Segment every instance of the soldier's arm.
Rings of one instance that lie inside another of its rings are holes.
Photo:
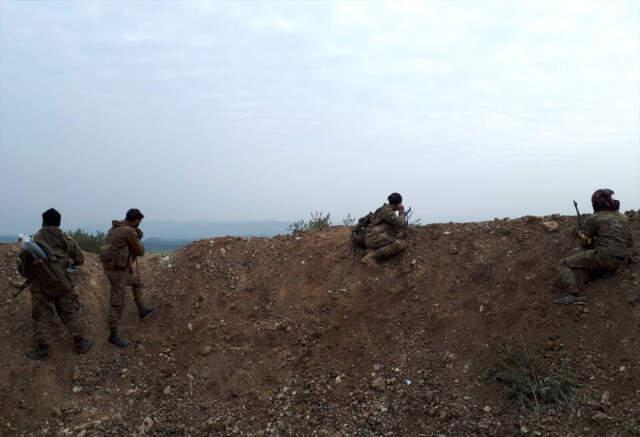
[[[379,214],[380,218],[391,225],[397,228],[401,228],[405,227],[406,223],[405,218],[405,214],[401,213],[400,215],[396,215],[392,210],[388,209],[383,209]]]
[[[588,238],[592,238],[597,236],[598,230],[598,223],[596,218],[595,215],[591,215],[586,218],[584,222],[584,233]]]
[[[140,240],[137,233],[133,228],[127,237],[127,242],[133,255],[139,257],[144,255],[145,251],[144,246]]]
[[[76,241],[70,238],[67,238],[67,242],[69,246],[69,256],[73,261],[73,266],[79,266],[83,264],[85,260],[84,255],[80,247]]]
[[[581,236],[581,245],[585,248],[591,248],[594,242],[594,238],[597,237],[598,231],[598,223],[595,215],[591,215],[586,218],[584,222],[584,229]]]

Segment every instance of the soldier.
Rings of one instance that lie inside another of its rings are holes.
[[[633,246],[632,234],[626,217],[619,212],[620,202],[612,198],[614,192],[609,189],[600,189],[594,192],[591,199],[594,213],[585,220],[584,231],[580,230],[578,234],[583,250],[560,261],[558,267],[558,272],[563,285],[567,288],[569,293],[565,296],[553,302],[560,304],[580,304],[586,299],[580,295],[580,289],[575,272],[580,271],[586,273],[615,273],[626,261],[629,254],[629,248]]]
[[[108,319],[110,333],[108,341],[119,348],[126,348],[129,343],[118,336],[118,325],[124,309],[125,288],[128,286],[132,287],[134,300],[138,310],[140,320],[143,320],[153,312],[155,307],[145,307],[143,299],[143,285],[140,279],[136,259],[144,254],[144,247],[141,241],[143,233],[139,227],[144,216],[138,209],[130,209],[127,213],[124,221],[114,220],[106,238],[106,244],[102,247],[100,257],[106,275],[111,285],[110,296],[110,309]],[[134,264],[136,271],[134,275]]]
[[[47,257],[46,261],[37,261],[23,251],[19,254],[18,268],[22,275],[28,278],[31,282],[32,317],[34,322],[34,337],[36,348],[24,355],[32,360],[45,360],[49,354],[49,341],[50,333],[54,329],[56,312],[73,339],[74,351],[79,354],[86,354],[93,345],[92,341],[84,337],[84,331],[80,318],[80,304],[78,296],[73,288],[73,282],[67,271],[69,267],[75,268],[83,264],[84,257],[80,248],[77,243],[60,229],[61,219],[61,214],[53,208],[42,213],[42,228],[34,235],[33,240],[42,250]],[[38,270],[42,268],[47,270],[48,275],[44,275]]]
[[[364,244],[366,248],[371,250],[368,253],[361,261],[368,266],[376,268],[378,265],[377,261],[381,259],[390,257],[405,250],[407,246],[405,241],[406,235],[407,222],[404,207],[402,203],[402,196],[398,193],[392,193],[388,198],[388,203],[383,204],[380,208],[376,210],[371,219],[371,223],[366,227]]]

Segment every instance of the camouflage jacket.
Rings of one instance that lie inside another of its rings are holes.
[[[69,264],[65,268],[72,265],[78,266],[84,264],[84,256],[77,242],[67,235],[57,226],[45,226],[34,235],[33,240],[45,249],[50,258],[56,258],[50,261],[57,261],[64,260]]]
[[[102,246],[100,253],[100,258],[103,264],[104,270],[122,270],[130,268],[136,257],[143,256],[145,252],[144,247],[135,228],[121,221],[113,220],[112,226],[107,235],[105,245]]]
[[[633,246],[633,239],[630,227],[627,218],[622,214],[616,211],[601,211],[587,217],[584,224],[585,228],[584,232],[586,236],[592,239],[592,247],[612,256],[623,257],[627,257],[629,248]]]
[[[66,274],[66,269],[71,266],[81,266],[84,262],[84,256],[77,242],[67,235],[57,226],[45,226],[38,231],[33,237],[33,241],[43,248],[48,257],[49,264],[55,269],[59,269],[59,274]],[[23,277],[29,277],[30,261],[21,250],[17,262],[17,266],[18,270]]]
[[[404,213],[397,215],[390,205],[385,203],[385,204],[376,210],[372,222],[367,229],[366,237],[370,238],[379,234],[385,233],[391,236],[402,238],[406,236],[406,229],[407,225],[405,215]]]

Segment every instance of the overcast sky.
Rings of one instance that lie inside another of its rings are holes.
[[[574,198],[588,211],[590,194],[599,187],[613,188],[625,209],[640,208],[640,1],[562,2],[462,1],[422,2],[139,2],[22,2],[2,0],[0,10],[0,232],[13,232],[38,223],[40,212],[53,205],[62,212],[66,225],[107,223],[131,207],[141,208],[149,220],[294,220],[317,210],[329,211],[340,221],[348,212],[358,217],[380,205],[391,191],[400,191],[424,222],[485,219],[530,214],[571,213]]]

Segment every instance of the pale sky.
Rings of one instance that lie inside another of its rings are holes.
[[[474,220],[571,212],[574,198],[589,212],[589,197],[596,188],[614,188],[625,209],[640,208],[640,2],[619,0],[591,2],[438,1],[282,2],[116,2],[22,2],[2,0],[0,10],[0,234],[39,223],[41,211],[53,206],[61,210],[66,226],[108,222],[133,206],[142,209],[149,220],[296,220],[316,210],[331,212],[338,222],[348,213],[358,217],[379,206],[391,191],[399,191],[423,222]]]

